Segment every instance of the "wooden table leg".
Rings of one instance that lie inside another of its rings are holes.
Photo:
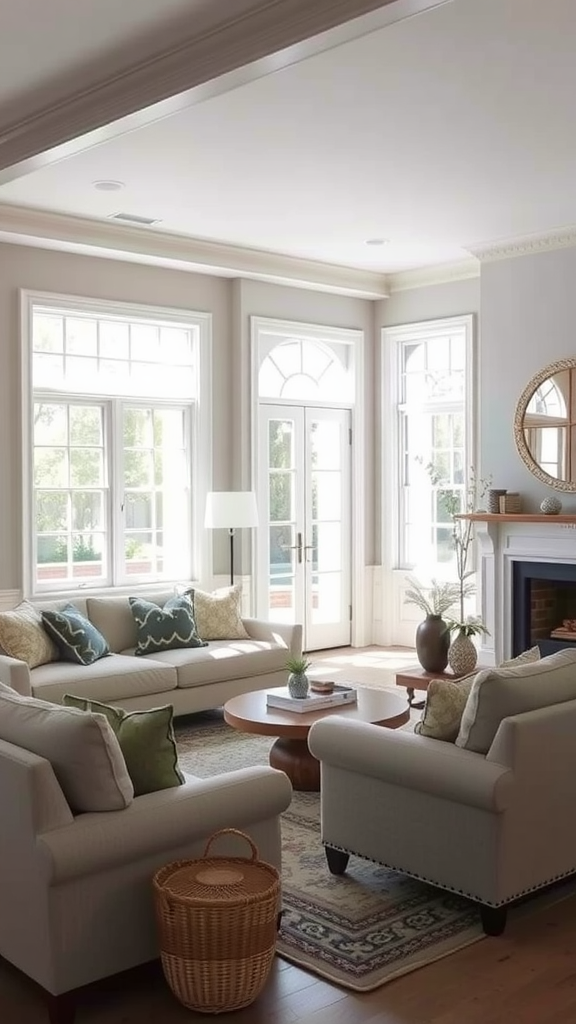
[[[270,751],[269,760],[271,767],[284,771],[288,776],[295,790],[302,791],[320,791],[320,763],[310,752],[306,740],[293,739],[281,737],[275,741]]]

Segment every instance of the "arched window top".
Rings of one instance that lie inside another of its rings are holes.
[[[353,393],[353,384],[350,353],[350,346],[342,344],[319,342],[310,339],[290,338],[272,345],[262,361],[259,373],[259,396],[278,399],[349,401]]]

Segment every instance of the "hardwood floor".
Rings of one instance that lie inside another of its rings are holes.
[[[210,1015],[192,1013],[180,1005],[169,992],[158,965],[148,965],[84,990],[79,996],[76,1024],[206,1024],[217,1019],[220,1024],[437,1024],[576,1024],[576,897],[511,921],[502,937],[487,938],[433,964],[395,980],[370,993],[356,994],[332,985],[278,958],[263,993],[250,1007],[230,1014]],[[39,994],[29,981],[7,965],[0,963],[0,1019],[7,1024],[45,1024],[47,1017]]]

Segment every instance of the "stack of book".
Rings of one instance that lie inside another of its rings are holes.
[[[290,695],[288,688],[278,689],[267,693],[267,706],[302,713],[356,702],[357,698],[356,689],[348,684],[335,684],[331,693],[316,693],[310,692],[306,698],[295,698]]]

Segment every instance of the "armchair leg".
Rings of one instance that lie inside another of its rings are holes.
[[[481,904],[480,907],[481,923],[485,934],[491,936],[497,936],[503,933],[506,924],[507,914],[507,906],[495,907],[488,906]]]
[[[342,875],[346,870],[349,859],[349,854],[331,847],[329,846],[325,846],[325,853],[329,869],[330,872],[335,875]]]
[[[67,992],[59,995],[54,995],[50,993],[45,993],[48,1015],[50,1024],[73,1024],[75,1018],[76,1008],[76,1000],[73,992]]]

